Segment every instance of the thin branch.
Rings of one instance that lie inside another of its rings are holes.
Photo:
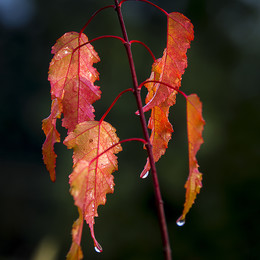
[[[153,156],[152,147],[150,140],[146,121],[142,107],[142,102],[140,93],[140,89],[138,87],[138,83],[134,63],[131,49],[131,45],[129,41],[121,10],[121,6],[118,2],[118,0],[115,0],[116,10],[121,28],[124,40],[126,41],[125,46],[129,63],[135,92],[134,92],[136,99],[137,105],[140,115],[140,119],[142,127],[145,140],[147,142],[146,149],[147,147],[148,156],[150,163],[152,174],[154,190],[157,209],[160,226],[161,233],[163,244],[164,256],[165,260],[171,260],[171,251],[168,233],[167,225],[164,211],[163,202],[160,190],[158,177],[155,165],[155,161]]]

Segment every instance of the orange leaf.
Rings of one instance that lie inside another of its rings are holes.
[[[171,106],[175,104],[176,95],[181,83],[181,78],[187,65],[187,58],[186,54],[187,50],[190,46],[190,41],[193,40],[193,26],[189,20],[186,17],[179,13],[172,13],[168,15],[167,44],[167,48],[164,50],[163,57],[155,61],[152,67],[152,72],[148,81],[158,81],[172,85],[172,89],[163,84],[150,82],[145,84],[148,92],[145,102],[147,103],[143,108],[144,112],[145,112],[151,109],[151,115],[149,121],[148,127],[152,130],[150,140],[152,145],[155,162],[157,162],[165,152],[172,134],[173,129],[168,119],[170,105]],[[149,158],[141,174],[142,178],[150,170]]]
[[[96,100],[100,99],[101,92],[98,87],[94,85],[94,82],[99,79],[99,75],[96,69],[92,65],[100,60],[98,55],[91,44],[81,45],[89,41],[87,37],[83,32],[80,36],[78,32],[65,33],[61,38],[58,39],[52,50],[54,56],[50,64],[49,71],[49,76],[48,78],[51,84],[51,90],[52,98],[55,97],[62,100],[64,117],[63,120],[63,126],[68,129],[69,132],[74,130],[75,127],[78,123],[94,119],[94,109],[92,105]]]
[[[173,130],[172,126],[168,119],[169,110],[169,106],[167,102],[167,100],[159,105],[152,108],[152,110],[148,125],[149,128],[152,129],[150,140],[152,145],[152,149],[155,162],[159,160],[162,155],[164,155],[168,146],[168,143],[171,138],[171,133],[172,135]],[[147,162],[140,176],[143,177],[150,170],[150,166],[149,159],[147,159]]]
[[[180,87],[181,83],[182,76],[187,66],[187,58],[186,54],[187,50],[190,46],[190,42],[194,37],[193,30],[193,26],[189,19],[183,15],[179,13],[173,12],[168,15],[167,34],[167,46],[165,50],[161,59],[156,60],[153,65],[152,72],[155,71],[160,74],[156,76],[156,80],[166,83],[177,89]],[[156,83],[155,86],[153,98],[149,98],[149,100],[143,108],[145,112],[165,101],[169,97],[171,93],[177,94],[176,90],[170,88],[165,85]]]
[[[72,244],[70,249],[67,255],[66,259],[69,260],[81,260],[83,257],[83,255],[80,244],[81,243],[81,239],[83,226],[83,218],[82,211],[78,208],[79,213],[79,217],[74,223],[72,229]]]
[[[102,250],[102,249],[96,240],[94,234],[94,217],[98,216],[97,211],[98,206],[106,204],[106,193],[113,193],[114,189],[113,175],[112,174],[117,168],[117,158],[115,154],[122,150],[120,143],[112,148],[110,147],[119,142],[118,138],[113,127],[109,123],[102,121],[101,123],[97,121],[87,121],[77,125],[74,131],[69,134],[63,143],[69,148],[73,148],[74,169],[70,177],[71,193],[74,197],[75,205],[81,209],[86,223],[89,225],[94,243],[98,250]]]
[[[60,135],[57,130],[56,127],[56,120],[61,117],[62,107],[58,99],[54,99],[52,102],[51,111],[51,113],[49,117],[43,120],[42,121],[42,128],[46,136],[46,139],[42,147],[43,160],[46,165],[47,170],[49,171],[51,180],[55,181],[56,177],[55,170],[56,163],[56,159],[57,155],[54,151],[54,145],[56,142],[60,142]]]
[[[198,169],[199,166],[197,162],[196,155],[200,147],[203,142],[202,133],[204,126],[205,122],[202,116],[202,105],[197,95],[196,94],[192,94],[187,97],[187,124],[188,140],[189,162],[189,176],[187,180],[185,185],[186,191],[186,197],[183,212],[181,216],[177,221],[177,223],[183,223],[186,215],[190,209],[195,200],[197,194],[199,193],[202,186],[202,175]]]

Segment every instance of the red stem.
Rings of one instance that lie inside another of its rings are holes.
[[[133,89],[131,88],[127,89],[126,89],[120,93],[118,95],[114,100],[110,106],[105,113],[104,113],[99,122],[101,123],[113,107],[119,98],[125,93],[131,91],[133,92]]]
[[[80,48],[95,41],[102,39],[108,38],[112,38],[120,40],[123,44],[125,44],[125,40],[121,37],[113,35],[102,35],[104,36],[100,36],[92,39],[87,42],[76,47],[73,51],[73,53]]]
[[[81,35],[86,28],[96,15],[103,10],[107,8],[115,8],[115,6],[113,5],[109,5],[104,7],[103,7],[96,11],[87,22],[83,27],[80,32],[79,35],[80,37]]]
[[[173,89],[182,95],[187,99],[187,95],[183,92],[181,90],[180,91],[178,87],[175,87],[167,83],[155,80],[149,80],[142,82],[138,87],[139,89],[143,88],[141,87],[147,83],[151,83],[149,82],[154,83],[158,83],[166,86],[172,89]]]
[[[150,163],[152,175],[154,190],[157,209],[160,226],[161,234],[163,243],[164,255],[165,260],[171,260],[171,251],[168,233],[166,220],[164,211],[163,202],[160,190],[158,178],[153,155],[152,151],[152,147],[149,136],[147,125],[142,107],[142,102],[136,74],[133,58],[131,50],[131,45],[129,41],[121,10],[121,5],[122,1],[119,5],[118,0],[115,0],[116,10],[121,28],[124,40],[126,41],[125,46],[127,54],[131,72],[133,83],[134,92],[136,99],[137,104],[140,115],[140,119],[143,131],[145,141],[147,142],[146,146]]]
[[[147,142],[144,139],[140,138],[128,138],[130,139],[125,139],[118,142],[119,143],[114,144],[105,150],[101,153],[99,154],[90,161],[89,165],[90,165],[101,156],[106,153],[111,149],[118,145],[126,142],[137,141],[144,143],[146,146]]]
[[[155,7],[166,15],[168,16],[168,13],[163,9],[151,2],[147,0],[122,0],[119,5],[121,8],[121,6],[124,2],[131,1],[137,1],[144,2]]]
[[[132,40],[131,39],[130,44],[134,43],[138,43],[144,46],[150,54],[154,61],[156,60],[156,59],[153,53],[149,47],[144,43],[138,40]]]

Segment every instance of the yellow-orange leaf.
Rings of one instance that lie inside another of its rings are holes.
[[[54,145],[56,142],[60,142],[60,135],[57,130],[56,127],[56,120],[61,117],[62,108],[61,103],[57,100],[59,99],[55,99],[52,101],[51,112],[50,116],[42,121],[42,128],[46,136],[46,139],[42,147],[42,149],[43,159],[47,169],[49,171],[51,180],[55,181],[56,177],[55,170],[56,163],[56,159],[57,155],[54,151]]]
[[[199,166],[197,162],[196,155],[200,147],[203,142],[202,133],[204,126],[205,122],[202,116],[202,105],[197,95],[196,94],[192,94],[187,97],[187,124],[188,140],[189,162],[189,175],[185,185],[186,191],[186,196],[183,212],[181,216],[176,222],[182,223],[185,219],[186,214],[187,214],[195,200],[197,194],[199,193],[202,186],[202,175],[198,169]]]
[[[119,140],[115,132],[116,131],[108,122],[88,121],[78,124],[74,131],[69,134],[63,143],[69,148],[73,148],[74,169],[70,177],[71,193],[74,197],[75,205],[81,209],[85,220],[90,228],[94,243],[98,250],[102,250],[95,238],[94,233],[94,217],[98,216],[97,209],[99,205],[104,205],[106,202],[106,193],[113,193],[114,189],[113,173],[117,168],[117,158],[115,154],[122,150],[121,144],[111,147],[119,142]]]

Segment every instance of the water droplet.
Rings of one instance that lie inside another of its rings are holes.
[[[95,242],[94,248],[97,253],[101,253],[103,250],[100,244],[96,241]]]
[[[103,251],[101,249],[95,246],[94,248],[97,253],[101,253]]]
[[[149,171],[148,171],[143,175],[142,174],[141,178],[144,179],[148,177],[149,173]]]
[[[179,218],[176,222],[177,225],[179,226],[183,226],[185,223],[185,219]]]

